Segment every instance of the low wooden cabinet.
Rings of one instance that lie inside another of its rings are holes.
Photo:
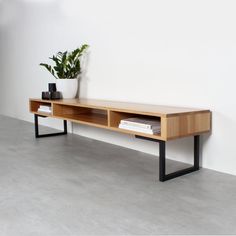
[[[200,147],[199,143],[200,135],[211,130],[211,112],[208,110],[192,108],[175,107],[167,106],[140,104],[130,103],[109,101],[85,99],[74,99],[52,100],[30,99],[29,104],[30,110],[35,116],[35,132],[36,138],[67,134],[67,121],[88,125],[133,135],[138,138],[159,142],[160,146],[159,155],[159,177],[160,181],[164,181],[170,179],[195,171],[199,169],[199,151]],[[193,167],[172,173],[166,174],[165,162],[166,158],[165,151],[165,142],[187,136],[194,136],[194,163]],[[160,122],[161,126],[161,132],[155,135],[132,131],[119,128],[120,120],[131,117],[151,118]],[[41,135],[39,134],[38,117],[47,117],[56,118],[64,120],[64,131],[56,134],[47,134]],[[51,106],[51,114],[38,112],[40,105]]]

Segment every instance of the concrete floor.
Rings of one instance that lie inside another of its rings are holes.
[[[53,235],[59,236],[66,235],[112,235],[197,234],[236,234],[236,177],[205,169],[202,169],[198,172],[163,183],[157,181],[158,171],[158,164],[157,157],[132,150],[74,135],[55,137],[36,140],[33,135],[33,124],[6,117],[0,115],[0,236]],[[184,164],[172,161],[167,161],[170,168]],[[45,127],[43,131],[48,131]]]

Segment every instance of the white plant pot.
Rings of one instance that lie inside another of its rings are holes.
[[[62,98],[64,99],[69,98],[67,99],[71,98],[71,99],[76,97],[78,89],[78,80],[77,78],[75,79],[58,79],[56,80],[57,90],[58,91],[62,93]]]

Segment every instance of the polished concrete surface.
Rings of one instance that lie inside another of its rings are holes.
[[[158,182],[158,161],[157,157],[132,150],[74,135],[46,138],[36,140],[33,135],[33,124],[6,117],[0,115],[0,236],[7,236],[50,235],[54,236],[71,235],[135,235],[178,234],[236,234],[236,177],[229,175],[205,169],[164,183]],[[170,168],[181,167],[182,163],[167,161]],[[47,128],[42,129],[46,132]]]

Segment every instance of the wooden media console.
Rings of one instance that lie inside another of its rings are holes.
[[[67,121],[83,124],[114,131],[133,135],[138,138],[159,142],[159,180],[163,182],[163,181],[171,179],[194,171],[199,170],[200,140],[200,135],[211,131],[211,112],[207,110],[193,108],[173,107],[169,106],[151,105],[120,102],[98,100],[86,99],[74,99],[52,100],[30,99],[29,104],[30,108],[30,112],[34,113],[35,121],[35,136],[37,138],[67,134]],[[166,141],[172,140],[193,135],[194,139],[194,164],[192,167],[171,173],[166,174],[166,156],[165,152],[166,148]],[[130,118],[132,117],[136,117],[152,119],[160,122],[161,128],[161,132],[157,134],[148,134],[119,128],[119,124],[122,119]],[[64,131],[59,133],[47,134],[39,134],[38,117],[47,117],[56,118],[64,120]],[[42,105],[51,107],[51,114],[40,112],[38,112],[38,108]]]

